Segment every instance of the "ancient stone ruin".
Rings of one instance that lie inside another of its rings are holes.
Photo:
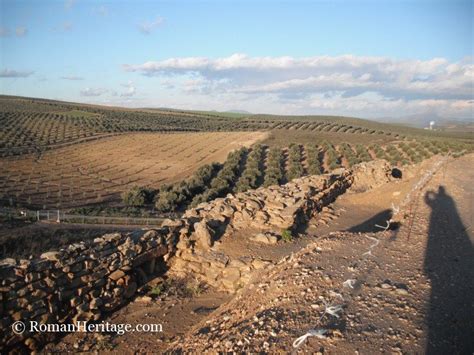
[[[84,241],[56,251],[43,253],[40,258],[29,260],[4,259],[0,261],[0,342],[7,349],[23,345],[33,350],[50,341],[47,334],[15,334],[12,329],[14,322],[36,320],[41,324],[50,323],[74,323],[78,321],[98,321],[105,313],[115,310],[133,298],[138,288],[151,278],[166,272],[177,275],[191,274],[213,286],[231,292],[246,284],[255,271],[265,267],[269,262],[244,255],[234,258],[219,250],[218,239],[244,229],[256,231],[248,236],[266,244],[277,243],[283,230],[294,231],[350,187],[354,180],[354,173],[350,170],[341,169],[330,174],[303,177],[283,186],[273,186],[228,196],[200,205],[186,212],[181,219],[165,221],[161,228],[124,234],[116,233],[105,235],[92,241]],[[374,162],[362,172],[386,170],[387,163]]]
[[[233,292],[246,284],[254,271],[263,268],[268,262],[243,255],[238,258],[231,258],[217,246],[212,245],[214,241],[225,235],[231,235],[241,229],[265,233],[248,234],[252,240],[266,244],[273,244],[277,242],[282,231],[294,231],[346,190],[352,184],[352,175],[350,171],[341,170],[332,174],[304,177],[282,186],[263,188],[218,199],[206,204],[202,204],[184,213],[183,227],[186,221],[192,224],[195,229],[191,234],[186,227],[181,232],[176,254],[171,263],[171,271],[181,275],[191,272],[196,277],[217,288]]]

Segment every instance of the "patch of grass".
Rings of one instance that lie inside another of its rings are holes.
[[[284,230],[282,230],[281,235],[283,241],[286,242],[292,242],[293,238],[292,232],[290,230],[286,229]]]
[[[204,284],[194,279],[192,280],[188,278],[168,278],[161,283],[152,287],[148,293],[150,297],[157,298],[163,298],[171,295],[180,297],[189,298],[200,295],[204,292],[205,288]]]
[[[97,340],[96,345],[96,349],[99,350],[103,350],[110,351],[114,349],[115,347],[115,345],[112,338],[109,336],[102,336]]]
[[[196,280],[195,281],[188,283],[186,287],[187,292],[189,297],[196,296],[197,296],[203,293],[205,289],[204,285],[200,282]]]
[[[158,297],[163,294],[163,293],[165,290],[167,285],[165,280],[165,282],[159,284],[153,287],[152,288],[149,293],[150,295],[154,297]]]

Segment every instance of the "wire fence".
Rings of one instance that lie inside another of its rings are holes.
[[[53,223],[87,224],[100,224],[121,225],[156,226],[160,226],[165,218],[151,217],[138,217],[116,216],[95,216],[75,214],[70,214],[60,210],[39,210],[35,211],[27,210],[19,210],[5,209],[0,209],[0,215],[23,218],[40,222]]]

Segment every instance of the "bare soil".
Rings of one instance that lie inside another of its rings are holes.
[[[56,208],[64,208],[87,205],[117,199],[121,193],[133,186],[143,186],[158,187],[163,184],[181,180],[191,175],[198,167],[208,163],[225,161],[229,152],[244,146],[249,146],[268,137],[266,132],[206,132],[202,133],[134,133],[117,135],[99,140],[47,151],[39,158],[34,155],[0,159],[0,183],[1,189],[0,200],[14,203],[18,202],[39,207]]]

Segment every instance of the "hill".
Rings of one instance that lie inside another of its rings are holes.
[[[269,115],[250,115],[238,113],[229,113],[159,109],[132,109],[65,102],[52,100],[5,96],[0,96],[0,156],[5,156],[29,153],[38,153],[48,149],[116,134],[141,131],[154,132],[185,131],[245,131],[268,130],[293,130],[304,133],[311,132],[355,134],[367,135],[367,139],[377,136],[392,138],[403,138],[407,136],[442,137],[470,139],[469,135],[458,133],[433,132],[402,126],[379,123],[358,118],[331,116],[291,116]]]

